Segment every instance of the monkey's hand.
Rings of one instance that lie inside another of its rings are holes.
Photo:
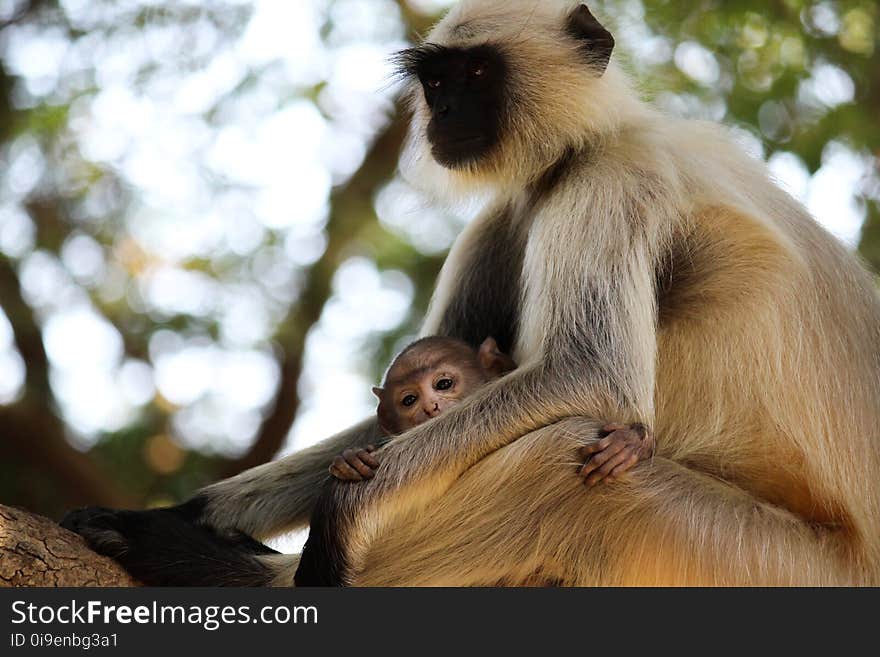
[[[347,481],[359,481],[372,478],[380,464],[378,460],[372,454],[377,448],[373,445],[368,445],[358,449],[347,449],[333,459],[329,468],[330,474],[337,479]]]
[[[612,423],[604,426],[601,431],[606,435],[599,440],[580,448],[579,453],[586,461],[577,474],[584,478],[585,485],[592,487],[606,478],[615,479],[630,469],[639,461],[649,458],[653,453],[655,443],[653,433],[641,423],[628,425]]]

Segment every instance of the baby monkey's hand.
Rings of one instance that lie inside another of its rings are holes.
[[[329,468],[330,474],[338,479],[348,481],[359,481],[372,478],[380,463],[371,453],[377,448],[373,445],[368,445],[362,448],[345,450],[342,454],[335,457]]]
[[[653,454],[654,444],[654,434],[642,424],[624,424],[610,423],[601,428],[605,436],[599,440],[580,448],[579,453],[586,461],[579,471],[579,476],[583,477],[587,486],[591,487],[606,478],[614,479],[626,472],[639,461],[648,458]]]

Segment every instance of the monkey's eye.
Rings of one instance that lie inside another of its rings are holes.
[[[413,405],[417,400],[417,396],[410,394],[404,397],[401,402],[403,406],[409,407]]]
[[[484,61],[476,64],[472,67],[470,72],[473,77],[482,77],[487,71],[487,65]]]
[[[434,89],[435,89],[439,88],[441,83],[439,79],[435,78],[430,78],[426,80],[426,84],[429,88]]]
[[[450,389],[453,385],[453,380],[449,378],[445,378],[438,380],[434,387],[438,390],[446,390]]]

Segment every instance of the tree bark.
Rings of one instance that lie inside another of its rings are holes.
[[[81,537],[62,528],[49,519],[12,507],[0,505],[0,587],[55,586],[138,586],[137,582],[112,560],[90,550]]]

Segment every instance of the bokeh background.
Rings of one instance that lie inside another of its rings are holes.
[[[444,254],[469,215],[440,210],[394,175],[404,124],[389,77],[388,56],[425,32],[451,2],[442,0],[255,0],[251,1],[0,0],[0,500],[58,518],[65,509],[86,503],[135,508],[181,501],[199,486],[313,443],[373,412],[370,390],[395,350],[416,333]],[[876,0],[596,0],[589,5],[614,28],[620,57],[648,97],[672,114],[722,121],[824,225],[876,268],[880,267],[880,14]],[[276,543],[294,550],[301,535]]]

